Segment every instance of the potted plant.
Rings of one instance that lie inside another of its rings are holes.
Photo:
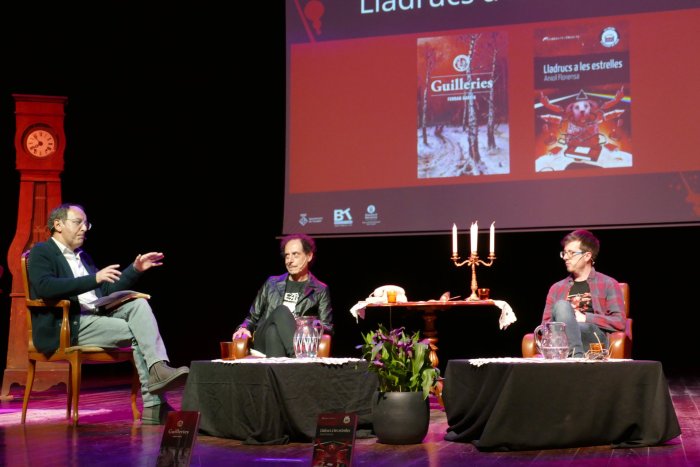
[[[388,444],[405,444],[420,443],[428,432],[429,412],[428,395],[438,385],[439,369],[434,367],[429,357],[430,345],[427,339],[421,340],[419,331],[407,336],[403,327],[388,331],[381,323],[377,331],[372,331],[362,335],[364,343],[358,347],[362,352],[362,356],[369,364],[368,369],[378,375],[378,392],[373,400],[372,411],[374,431],[380,442]]]

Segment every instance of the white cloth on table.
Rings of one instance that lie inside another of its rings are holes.
[[[504,301],[500,300],[493,300],[494,304],[501,309],[501,314],[499,318],[499,326],[501,330],[505,329],[511,324],[518,320],[509,304]]]
[[[297,363],[318,363],[326,365],[343,365],[347,363],[352,363],[364,361],[364,359],[356,358],[341,358],[319,357],[312,358],[310,357],[299,358],[285,357],[271,357],[267,358],[246,358],[231,360],[214,359],[210,362],[228,364],[269,364],[274,363],[278,364]]]
[[[360,318],[364,319],[365,308],[368,304],[381,303],[388,303],[387,295],[387,291],[392,290],[397,292],[396,301],[397,303],[408,302],[405,291],[402,287],[394,285],[386,285],[377,288],[364,300],[357,302],[349,311],[358,322]]]
[[[368,297],[364,300],[358,302],[349,310],[353,317],[359,322],[359,318],[364,319],[365,313],[365,309],[368,304],[381,303],[387,303],[386,291],[393,288],[397,291],[397,302],[408,302],[404,289],[400,287],[391,285],[387,285],[378,288]],[[500,300],[492,300],[495,305],[502,311],[499,317],[499,327],[501,330],[505,329],[511,324],[518,320],[511,307],[507,302]]]
[[[602,360],[598,359],[580,358],[552,359],[546,359],[539,357],[524,358],[516,357],[496,357],[494,358],[483,358],[467,359],[470,365],[479,367],[486,364],[495,363],[511,363],[509,364],[536,363],[546,364],[553,363],[586,363],[617,362],[632,361],[632,359],[608,359]]]

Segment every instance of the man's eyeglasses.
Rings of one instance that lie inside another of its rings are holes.
[[[564,259],[569,258],[586,253],[586,251],[578,251],[564,250],[566,251],[561,251],[559,254],[560,258]]]
[[[91,223],[88,222],[84,220],[78,219],[66,219],[66,221],[72,222],[76,227],[76,228],[80,229],[82,225],[85,225],[86,229],[86,230],[90,230],[92,226]]]

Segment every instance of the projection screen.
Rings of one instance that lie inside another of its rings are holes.
[[[700,58],[700,2],[685,0],[361,0],[286,0],[286,48],[287,98],[284,233],[301,232],[317,235],[386,235],[445,232],[455,223],[463,230],[473,221],[505,231],[554,229],[583,226],[591,228],[697,224],[700,219],[700,117]]]

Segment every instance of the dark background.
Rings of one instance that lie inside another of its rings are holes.
[[[285,151],[285,75],[284,10],[282,2],[232,4],[222,11],[223,6],[203,3],[189,9],[158,2],[146,8],[123,2],[105,2],[99,11],[36,10],[3,16],[11,25],[2,44],[3,74],[0,80],[0,203],[4,220],[0,225],[0,251],[6,252],[15,234],[20,174],[15,169],[13,93],[67,96],[65,169],[62,175],[63,200],[83,204],[94,227],[85,246],[99,265],[128,264],[139,253],[157,250],[166,253],[165,266],[146,274],[138,289],[152,294],[152,302],[173,364],[218,357],[218,341],[229,339],[236,325],[244,318],[257,290],[268,275],[285,272],[278,248],[282,222]],[[667,368],[695,365],[698,353],[695,339],[699,308],[692,296],[698,277],[698,226],[595,230],[602,243],[597,269],[630,284],[634,333],[633,358],[661,360]],[[368,326],[357,324],[348,309],[383,283],[403,286],[410,300],[437,298],[445,291],[464,296],[469,293],[470,270],[452,265],[450,230],[438,235],[343,238],[319,238],[317,261],[312,271],[331,288],[337,330],[332,349],[333,356],[359,356],[355,348]],[[565,276],[558,242],[567,231],[496,233],[497,260],[492,268],[478,267],[479,285],[492,288],[492,297],[508,301],[519,319],[505,331],[498,330],[498,310],[487,308],[439,314],[438,324],[441,368],[449,358],[520,355],[520,339],[539,323],[548,286]],[[0,280],[0,355],[5,359],[9,321],[11,280],[4,255],[0,261],[6,272]],[[570,210],[597,209],[592,206],[571,203]],[[467,234],[461,234],[460,245],[467,246]],[[408,318],[411,328],[421,324]],[[488,244],[485,232],[479,244]]]

